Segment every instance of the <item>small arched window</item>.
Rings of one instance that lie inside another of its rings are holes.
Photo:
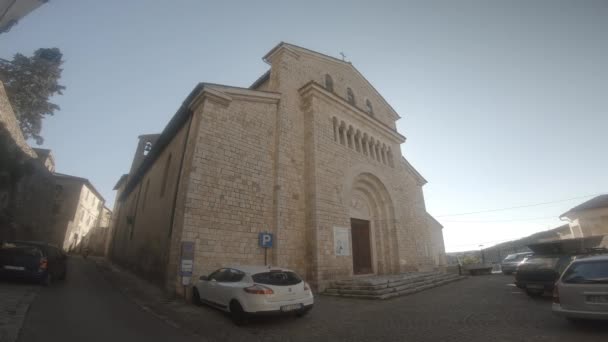
[[[354,94],[351,88],[347,88],[347,100],[350,104],[355,105],[355,99]]]
[[[163,173],[163,175],[160,192],[160,197],[163,197],[166,190],[167,181],[168,177],[168,174],[171,162],[172,155],[170,153],[166,161]]]
[[[373,108],[370,100],[368,98],[366,101],[366,109],[368,114],[372,116],[373,116]]]
[[[144,146],[143,151],[143,155],[146,156],[147,156],[150,151],[151,151],[152,147],[152,142],[148,141],[147,141]]]
[[[328,74],[326,74],[325,77],[325,87],[328,91],[333,92],[333,81],[332,77]]]

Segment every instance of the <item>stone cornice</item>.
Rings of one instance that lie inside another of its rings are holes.
[[[345,110],[357,119],[366,123],[373,127],[378,131],[395,142],[400,144],[406,141],[405,137],[390,127],[381,122],[377,119],[368,115],[367,113],[357,107],[353,106],[344,99],[331,92],[327,91],[324,87],[313,81],[312,80],[298,90],[300,94],[305,101],[311,97],[314,96],[327,100]]]
[[[268,103],[278,103],[281,97],[280,93],[258,91],[249,89],[234,87],[211,84],[204,84],[204,86],[189,105],[189,109],[194,110],[204,101],[207,100],[217,103],[224,106],[228,106],[233,100]]]

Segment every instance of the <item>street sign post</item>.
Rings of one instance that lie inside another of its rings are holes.
[[[186,286],[190,284],[193,273],[194,251],[194,241],[183,241],[181,245],[180,273],[182,280],[182,285]]]
[[[264,253],[265,265],[267,265],[267,252],[268,248],[272,248],[273,244],[273,234],[265,232],[261,232],[263,233],[259,233],[259,246],[263,248],[264,248]]]

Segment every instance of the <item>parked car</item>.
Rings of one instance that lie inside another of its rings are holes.
[[[242,324],[252,315],[295,314],[302,317],[312,309],[314,302],[313,295],[309,285],[294,272],[288,269],[270,267],[266,266],[237,266],[239,267],[223,268],[219,269],[207,276],[201,276],[193,289],[193,303],[198,304],[204,303],[230,313],[233,320],[236,324]]]
[[[516,271],[517,267],[526,257],[529,257],[534,254],[531,252],[523,252],[521,253],[510,254],[501,262],[501,269],[503,274],[508,275],[512,274]]]
[[[62,250],[52,245],[42,242],[33,242],[16,241],[3,243],[0,247],[0,279],[16,279],[36,281],[48,286],[55,279],[65,279],[67,272],[67,256]]]
[[[573,259],[574,255],[534,255],[529,257],[517,267],[515,274],[515,283],[518,288],[525,290],[528,295],[533,296],[542,296],[546,291],[552,292],[555,283],[565,269]]]
[[[588,257],[578,258],[571,263],[557,282],[554,289],[552,309],[554,313],[565,317],[571,320],[585,319],[602,320],[608,320],[608,255],[601,255]]]

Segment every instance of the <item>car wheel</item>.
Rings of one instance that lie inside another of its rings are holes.
[[[235,300],[233,300],[230,304],[230,313],[232,321],[238,326],[243,325],[247,323],[247,316],[239,302]]]
[[[310,307],[306,308],[305,308],[297,312],[296,315],[298,317],[303,317],[309,313],[311,309]]]
[[[202,303],[200,297],[200,295],[196,287],[194,287],[193,290],[192,299],[192,303],[197,306],[200,306]]]

